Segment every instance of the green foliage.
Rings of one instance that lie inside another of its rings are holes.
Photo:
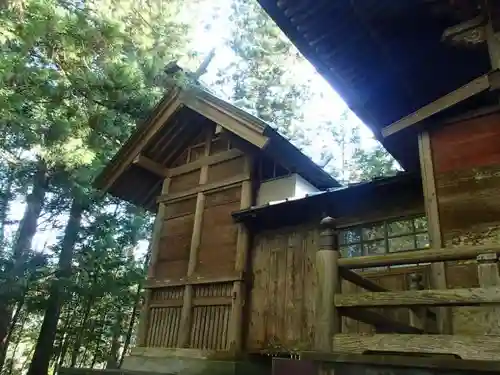
[[[50,366],[102,365],[107,362],[112,339],[122,344],[130,334],[128,327],[140,298],[139,285],[144,276],[144,250],[138,252],[138,246],[148,239],[152,224],[149,215],[122,202],[101,197],[90,187],[93,178],[129,136],[135,127],[162,95],[164,88],[157,86],[157,79],[166,63],[179,57],[186,49],[188,26],[176,20],[182,1],[119,1],[28,0],[0,9],[0,149],[4,161],[0,166],[0,234],[0,335],[6,328],[8,348],[0,346],[0,368],[5,359],[4,373],[17,373],[28,367],[44,313],[49,303],[48,294],[61,293],[63,303]],[[80,211],[69,242],[69,209],[76,202],[85,209]],[[58,259],[72,259],[73,271],[68,279]],[[37,237],[44,236],[43,227],[48,227],[49,243],[37,246]],[[26,209],[20,220],[12,221],[10,217],[18,212],[24,203]],[[117,318],[117,305],[122,307]]]

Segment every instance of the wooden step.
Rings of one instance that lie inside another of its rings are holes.
[[[388,292],[372,292],[353,294],[337,294],[335,297],[335,307],[391,307],[395,308],[400,307],[433,306],[472,306],[482,304],[489,304],[500,303],[500,287],[491,287],[487,288],[450,289],[436,290],[427,290]]]
[[[462,359],[473,360],[484,360],[491,361],[500,359],[500,336],[494,335],[475,335],[471,336],[459,335],[437,335],[389,334],[335,334],[333,340],[333,347],[335,352],[349,353],[354,354],[363,354],[369,352],[379,352],[386,351],[404,353],[452,354],[457,356]]]
[[[168,373],[162,373],[147,371],[137,371],[114,369],[96,369],[74,368],[62,368],[58,371],[58,375],[171,375]]]
[[[393,353],[381,353],[365,355],[359,354],[329,353],[309,352],[300,352],[300,360],[311,361],[329,365],[334,368],[335,365],[344,364],[374,366],[388,368],[400,368],[423,369],[453,371],[466,371],[469,375],[471,371],[485,373],[500,373],[500,361],[470,360],[433,356],[397,355]]]

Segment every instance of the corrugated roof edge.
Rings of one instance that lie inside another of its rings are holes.
[[[384,177],[377,177],[369,181],[364,181],[350,185],[331,188],[324,191],[308,194],[304,197],[296,199],[286,199],[280,202],[270,203],[260,206],[255,206],[245,209],[236,211],[232,213],[233,218],[238,222],[243,222],[250,218],[255,218],[261,215],[268,214],[270,209],[277,208],[282,209],[289,205],[290,210],[295,204],[302,204],[308,200],[312,202],[316,199],[324,199],[333,198],[336,193],[348,190],[353,191],[361,188],[374,187],[406,181],[416,180],[420,180],[420,174],[412,172],[401,172],[394,176]]]

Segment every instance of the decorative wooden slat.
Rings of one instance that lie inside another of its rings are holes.
[[[361,354],[372,351],[384,352],[415,353],[454,354],[463,359],[472,360],[498,360],[498,353],[500,353],[500,336],[486,335],[469,336],[455,335],[412,335],[384,334],[366,335],[344,334],[338,334],[333,337],[333,343],[335,351],[346,353]]]
[[[391,292],[375,292],[355,294],[337,294],[335,297],[335,305],[338,307],[383,307],[428,306],[470,306],[484,304],[500,303],[500,287],[493,287],[491,288],[449,289],[447,290],[426,290]]]

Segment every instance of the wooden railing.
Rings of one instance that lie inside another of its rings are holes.
[[[485,246],[435,249],[394,253],[385,255],[341,259],[338,244],[338,237],[334,219],[327,217],[321,223],[320,243],[316,258],[317,285],[316,308],[315,352],[328,353],[337,352],[362,354],[368,350],[381,350],[397,352],[448,353],[466,359],[492,360],[500,358],[500,336],[484,336],[479,332],[477,336],[469,336],[430,334],[428,320],[436,318],[430,308],[440,306],[481,306],[492,311],[486,315],[494,322],[500,315],[500,310],[491,310],[491,305],[500,304],[500,279],[497,260],[500,246]],[[480,288],[429,290],[423,287],[421,274],[411,274],[409,291],[390,291],[357,273],[351,269],[422,263],[476,259],[477,263]],[[344,316],[373,325],[377,333],[373,335],[347,334],[341,332],[341,320]],[[402,308],[409,308],[409,323],[398,322],[369,308]],[[355,294],[341,294],[342,280],[346,280],[366,290],[366,292]]]

